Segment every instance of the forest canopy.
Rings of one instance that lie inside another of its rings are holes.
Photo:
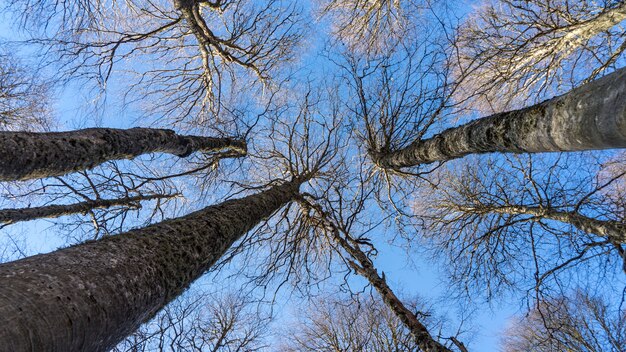
[[[626,344],[626,217],[626,2],[616,0],[471,0],[455,3],[437,0],[321,0],[300,2],[284,0],[75,0],[7,0],[0,8],[0,153],[0,326],[0,351],[474,351],[621,351]]]

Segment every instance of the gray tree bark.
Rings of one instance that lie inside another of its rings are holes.
[[[373,161],[383,169],[397,169],[459,158],[469,154],[500,152],[525,153],[594,150],[626,147],[626,68],[622,68],[597,80],[583,85],[565,94],[523,109],[505,112],[478,119],[457,127],[448,129],[430,138],[415,141],[403,149],[388,152],[382,151],[370,151]]]
[[[0,265],[0,351],[108,351],[182,292],[220,258],[228,248],[244,234],[291,200],[298,192],[302,180],[295,180],[257,194],[211,206],[183,217],[169,220],[144,228],[40,255]]]
[[[235,149],[245,155],[246,145],[244,141],[227,138],[221,138],[179,135],[172,130],[143,128],[120,129],[102,128],[90,128],[76,131],[43,133],[23,132],[0,132],[0,181],[21,180],[63,175],[72,172],[89,169],[109,160],[130,159],[146,153],[161,152],[185,157],[196,151],[216,151],[227,148]]]
[[[107,208],[115,206],[130,206],[139,202],[157,199],[171,198],[175,195],[157,194],[151,195],[142,195],[113,199],[98,199],[70,204],[41,206],[41,207],[20,208],[16,209],[0,209],[0,226],[11,224],[19,222],[45,218],[54,218],[74,214],[85,214],[94,209],[98,209]]]

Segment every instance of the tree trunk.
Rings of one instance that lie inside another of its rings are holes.
[[[29,132],[0,132],[0,181],[21,180],[63,175],[72,172],[89,169],[109,160],[130,159],[146,153],[161,152],[185,157],[196,151],[216,151],[230,147],[245,154],[246,146],[244,141],[227,138],[220,138],[178,135],[173,130],[142,128],[121,129],[99,128],[90,128],[76,131],[39,133]]]
[[[235,241],[288,202],[298,193],[301,180],[296,180],[244,198],[229,200],[179,218],[169,220],[144,228],[40,255],[0,265],[0,351],[108,351],[186,289],[195,280],[214,264]]]
[[[387,284],[385,278],[378,275],[377,271],[372,262],[362,250],[358,246],[358,244],[352,245],[341,235],[338,227],[329,220],[329,214],[316,204],[311,203],[300,197],[298,200],[303,208],[316,211],[320,216],[320,222],[323,227],[330,230],[333,238],[351,257],[355,259],[358,263],[348,260],[349,265],[360,275],[367,279],[380,295],[383,301],[400,320],[410,331],[421,350],[427,352],[452,352],[447,348],[432,337],[425,326],[420,322],[415,314],[409,310],[395,294]],[[463,351],[465,352],[465,347],[459,341],[453,342]]]
[[[106,208],[117,206],[130,206],[139,202],[148,200],[170,198],[175,195],[153,194],[155,195],[142,195],[113,199],[98,199],[82,202],[72,204],[56,205],[15,209],[0,209],[0,224],[8,225],[18,222],[46,218],[54,218],[74,214],[85,214],[93,209]]]
[[[523,109],[496,114],[475,120],[461,126],[448,129],[430,138],[415,141],[405,148],[392,152],[372,151],[371,156],[374,162],[379,166],[386,169],[396,169],[458,158],[471,154],[498,152],[522,153],[594,150],[626,147],[626,67],[597,80],[583,85],[563,95]]]
[[[489,212],[514,215],[523,214],[557,221],[571,225],[584,232],[607,238],[611,243],[622,244],[626,244],[626,225],[616,221],[600,220],[588,217],[576,212],[559,211],[551,208],[532,207],[517,205],[511,206],[490,206],[468,207],[459,207],[460,210],[468,212]]]
[[[362,276],[367,279],[380,295],[384,302],[410,331],[421,350],[427,352],[452,352],[447,348],[432,337],[425,326],[420,322],[415,314],[407,308],[399,298],[395,294],[388,285],[384,277],[379,276],[376,269],[371,261],[361,249],[356,245],[352,245],[345,239],[336,232],[334,236],[339,245],[347,251],[359,263],[350,262],[350,264],[355,271]]]
[[[560,211],[548,208],[532,207],[517,205],[511,206],[501,206],[457,207],[462,211],[476,213],[483,213],[488,212],[517,215],[522,214],[558,221],[567,224],[569,224],[586,233],[604,237],[615,247],[623,261],[622,269],[626,274],[626,251],[622,246],[626,244],[626,225],[617,221],[601,220],[596,219],[585,216],[577,212],[573,212]]]

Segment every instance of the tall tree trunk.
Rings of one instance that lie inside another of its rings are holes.
[[[297,193],[302,180],[295,180],[257,194],[211,206],[183,217],[169,220],[144,228],[40,255],[0,265],[0,351],[108,351],[182,292],[217,261],[232,244],[261,221],[292,200]]]
[[[427,352],[452,352],[447,348],[431,336],[426,327],[420,322],[415,314],[405,306],[403,302],[399,299],[388,285],[385,278],[379,275],[371,260],[367,256],[356,244],[352,245],[335,230],[335,239],[341,247],[345,249],[358,263],[350,262],[351,267],[360,275],[367,279],[380,295],[384,302],[389,308],[410,331],[421,350]]]
[[[13,209],[0,209],[0,227],[18,222],[46,218],[52,218],[79,213],[84,214],[94,209],[108,208],[115,206],[131,206],[140,202],[157,199],[171,198],[176,195],[158,194],[151,195],[142,195],[113,199],[96,199],[72,204],[52,205],[36,207]]]
[[[220,138],[178,135],[173,130],[144,128],[119,129],[103,128],[90,128],[77,131],[37,133],[0,131],[0,181],[29,179],[63,175],[71,172],[89,169],[109,160],[130,159],[146,153],[161,152],[185,157],[196,151],[216,151],[227,148],[235,149],[245,155],[246,145],[244,141],[227,138]]]
[[[594,150],[626,147],[626,68],[622,68],[604,77],[581,86],[563,95],[523,109],[500,113],[478,119],[457,127],[448,129],[430,138],[415,141],[403,149],[388,152],[380,151],[371,151],[371,157],[375,163],[384,169],[396,169],[458,158],[471,154],[498,152],[509,152],[516,153]]]
[[[320,221],[323,228],[330,230],[333,238],[348,254],[358,262],[348,261],[351,267],[360,275],[367,279],[380,295],[384,302],[389,308],[410,331],[421,350],[427,352],[452,352],[447,348],[430,335],[426,327],[420,322],[415,314],[409,310],[395,294],[388,285],[384,277],[379,276],[374,264],[358,246],[358,244],[351,245],[340,233],[340,229],[329,220],[329,215],[320,206],[311,203],[300,197],[298,200],[303,208],[316,211],[320,216]],[[466,352],[465,347],[454,338],[454,342],[462,351]]]

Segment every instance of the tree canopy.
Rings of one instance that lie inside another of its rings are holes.
[[[317,1],[255,0],[8,0],[0,9],[9,26],[0,29],[0,325],[11,326],[0,334],[0,349],[155,351],[318,350],[355,351],[467,351],[496,349],[484,337],[498,333],[503,351],[619,350],[624,342],[626,286],[626,74],[624,66],[626,2],[585,0],[476,0],[457,4],[436,0],[321,0]],[[501,312],[503,306],[514,315],[495,332],[486,330],[485,312]]]

